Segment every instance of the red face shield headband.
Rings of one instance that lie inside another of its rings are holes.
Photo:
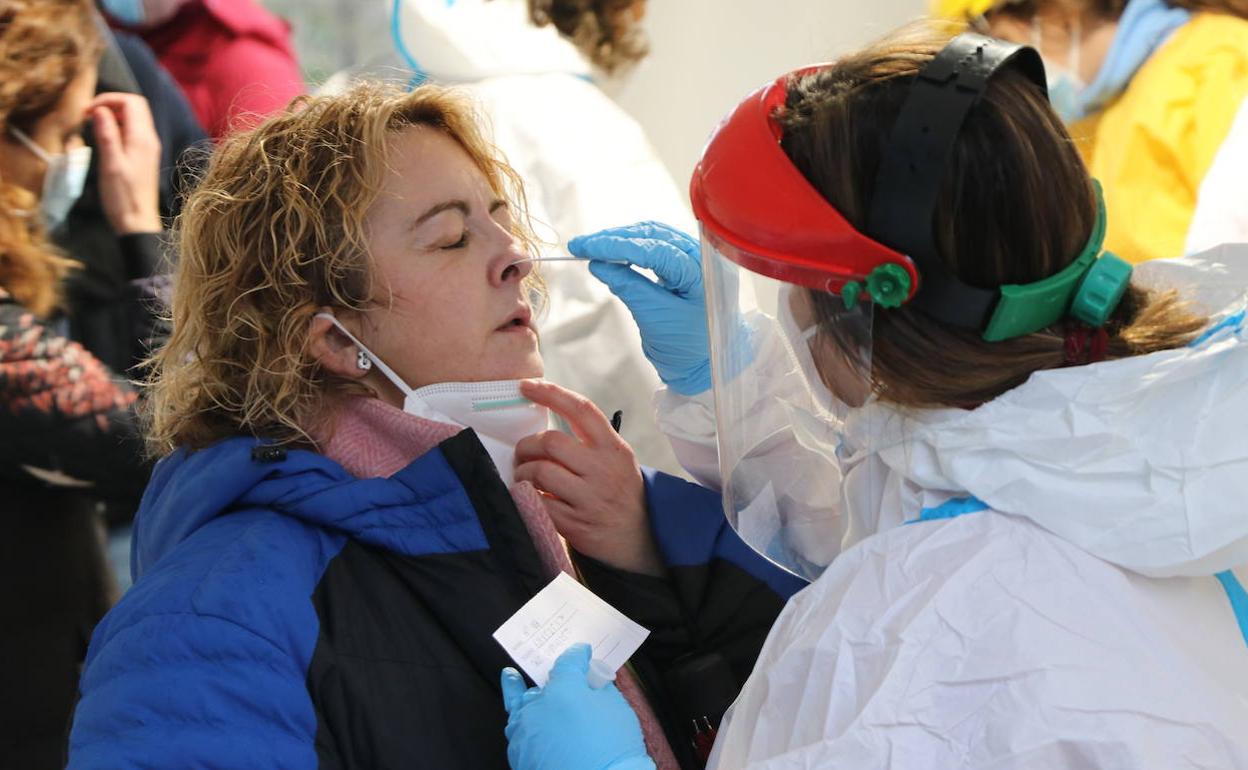
[[[879,268],[894,275],[899,297],[896,304],[911,298],[919,283],[914,264],[907,257],[857,231],[803,176],[781,148],[782,129],[774,116],[785,106],[789,78],[819,69],[811,68],[783,77],[751,94],[722,122],[710,140],[691,182],[691,199],[694,212],[714,246],[733,261],[758,274],[818,290],[841,294],[848,283],[862,281]]]
[[[1090,273],[1125,290],[1121,261],[1099,259],[1104,215],[1083,253],[1061,273],[1032,284],[984,289],[965,284],[946,268],[933,243],[931,223],[942,176],[967,113],[980,100],[993,74],[1008,66],[1023,73],[1043,91],[1045,80],[1042,64],[1035,50],[968,33],[958,36],[917,75],[887,141],[868,218],[869,236],[853,228],[800,173],[780,146],[783,131],[775,116],[784,108],[790,79],[818,71],[820,66],[785,75],[746,98],[713,134],[691,183],[692,205],[709,241],[729,259],[754,272],[808,288],[839,294],[850,305],[860,297],[889,308],[910,301],[940,321],[981,331],[988,341],[1034,332],[1091,303],[1087,323],[1113,308],[1098,297],[1083,303],[1077,295]]]

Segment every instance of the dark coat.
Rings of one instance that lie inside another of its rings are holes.
[[[0,289],[0,523],[0,658],[14,663],[0,670],[0,767],[37,770],[63,767],[67,731],[79,673],[91,631],[115,598],[114,582],[104,556],[101,503],[137,499],[149,474],[133,409],[138,394],[86,350],[37,318]],[[156,236],[129,236],[123,246],[134,260],[159,247]],[[131,300],[134,338],[148,334],[137,285]]]

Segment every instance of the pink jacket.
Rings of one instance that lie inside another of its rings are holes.
[[[283,108],[295,97],[306,91],[291,41],[287,23],[262,7],[256,0],[190,0],[165,24],[137,31],[184,91],[200,122],[213,138],[219,138],[233,129],[253,125],[260,119]]]

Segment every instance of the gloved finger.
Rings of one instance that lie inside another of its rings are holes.
[[[575,238],[569,244],[587,239],[602,236],[611,236],[629,239],[641,238],[658,240],[667,242],[696,259],[700,257],[700,245],[696,238],[676,228],[661,222],[653,221],[644,221],[633,224],[610,228]]]
[[[646,221],[636,225],[650,237],[666,240],[679,248],[687,254],[700,261],[701,244],[698,237],[665,223],[654,221]]]
[[[517,670],[511,667],[505,667],[501,673],[501,687],[504,707],[508,714],[512,713],[522,704],[522,700],[528,688],[523,678]]]
[[[607,286],[609,290],[629,307],[635,315],[655,307],[671,307],[672,301],[684,301],[672,291],[656,283],[628,266],[598,262],[590,262],[589,272],[597,279]]]
[[[569,250],[576,256],[593,260],[625,260],[634,265],[653,270],[666,288],[679,293],[689,293],[702,285],[701,265],[698,258],[665,241],[651,238],[636,238],[599,234],[569,243]]]
[[[586,643],[578,643],[570,646],[558,657],[551,668],[547,686],[559,682],[577,682],[586,683],[589,666],[592,655],[592,646]]]

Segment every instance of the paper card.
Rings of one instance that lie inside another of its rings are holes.
[[[614,673],[632,656],[649,634],[648,630],[632,621],[566,573],[561,573],[494,632],[493,636],[522,670],[540,686],[545,685],[556,658],[569,646],[576,643],[592,644],[594,660],[602,661]]]

